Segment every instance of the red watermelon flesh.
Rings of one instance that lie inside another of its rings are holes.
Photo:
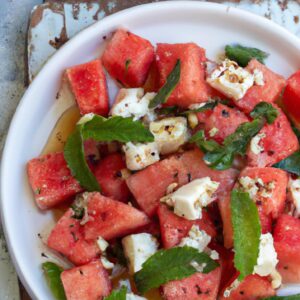
[[[284,159],[299,149],[299,145],[298,140],[292,129],[290,124],[287,118],[281,110],[280,108],[276,107],[280,114],[276,119],[273,124],[267,124],[260,130],[259,134],[265,134],[266,136],[260,139],[259,145],[263,147],[264,151],[258,154],[256,154],[251,151],[251,147],[248,148],[247,153],[248,161],[249,165],[255,167],[255,166],[260,167],[271,166],[276,163]]]
[[[287,85],[284,91],[282,99],[282,104],[283,104],[286,111],[289,116],[299,128],[300,124],[300,109],[299,111],[300,103],[300,70],[299,70],[291,76],[289,78],[287,81]]]
[[[123,203],[103,196],[99,193],[95,192],[96,193],[90,193],[88,197],[88,222],[84,226],[85,239],[96,239],[100,236],[106,240],[110,240],[117,237],[121,237],[128,234],[149,223],[150,221],[144,213],[129,205]]]
[[[229,297],[224,297],[224,291],[225,290],[221,291],[219,299],[222,300],[258,300],[273,296],[275,295],[275,291],[272,287],[270,282],[267,277],[261,277],[257,275],[249,275],[234,289],[231,291]],[[238,276],[238,274],[235,274],[230,282],[230,285]]]
[[[168,76],[173,69],[178,59],[180,59],[181,63],[180,81],[168,99],[167,104],[165,105],[171,106],[176,105],[180,107],[186,108],[192,104],[197,103],[206,102],[209,97],[207,85],[205,78],[205,60],[206,62],[205,50],[193,43],[179,44],[166,44],[161,43],[157,44],[156,59],[160,80],[160,87],[166,82]]]
[[[105,196],[110,197],[118,201],[127,202],[130,195],[129,189],[128,188],[126,182],[122,176],[122,170],[126,170],[126,164],[122,157],[122,155],[118,153],[114,153],[107,156],[99,162],[99,164],[95,167],[94,174],[98,181],[101,188],[102,194]]]
[[[276,225],[274,231],[274,244],[276,251],[278,255],[279,262],[277,268],[281,275],[284,283],[299,283],[300,281],[300,221],[298,218],[293,217],[289,215],[284,214],[279,217]]]
[[[202,213],[202,218],[198,220],[194,221],[187,220],[174,214],[166,205],[161,204],[158,209],[158,217],[159,217],[161,233],[163,246],[165,248],[170,248],[175,246],[179,244],[182,238],[186,237],[190,230],[193,225],[197,225],[200,229],[205,231],[209,235],[213,237],[216,235],[216,231],[214,225],[208,215],[204,210]]]
[[[209,116],[205,122],[205,132],[208,139],[213,139],[221,144],[227,136],[235,132],[239,125],[249,121],[248,117],[242,112],[235,108],[231,108],[227,106],[222,104],[218,104],[214,109],[212,114]],[[212,132],[215,128],[217,131],[213,136]]]
[[[219,267],[207,274],[197,273],[186,278],[181,280],[170,281],[162,287],[162,295],[163,299],[168,300],[213,300],[217,299],[218,290],[220,282],[221,272],[221,268]]]
[[[264,85],[260,86],[261,85],[255,85],[250,88],[242,99],[234,101],[237,106],[246,113],[250,113],[252,110],[258,103],[263,101],[273,103],[277,100],[286,84],[286,80],[280,75],[275,73],[265,66],[253,58],[249,63],[246,68],[250,73],[253,73],[255,69],[260,70],[263,74]]]
[[[107,86],[105,74],[103,69],[101,59],[96,59],[96,60],[86,63],[68,68],[66,72],[71,88],[73,92],[79,108],[81,114],[93,113],[105,116],[108,114],[109,108],[109,102]]]
[[[112,77],[127,87],[140,87],[145,83],[151,64],[154,59],[154,48],[149,41],[126,30],[122,29],[118,29],[113,36],[106,47],[102,57],[104,67]]]
[[[72,176],[64,158],[63,153],[52,153],[35,158],[29,161],[27,165],[27,170],[30,184],[37,204],[40,209],[48,209],[61,203],[78,193],[82,191],[82,189],[76,179]]]
[[[110,294],[112,287],[107,271],[103,267],[100,261],[94,261],[90,263],[79,267],[78,267],[63,271],[61,275],[61,279],[63,284],[67,300],[97,300],[102,299]]]
[[[83,226],[80,225],[80,220],[73,218],[73,210],[70,208],[61,218],[51,232],[47,240],[47,244],[50,248],[55,250],[67,257],[70,261],[76,265],[81,265],[85,264],[89,262],[101,254],[99,248],[94,240],[85,240],[84,235]]]

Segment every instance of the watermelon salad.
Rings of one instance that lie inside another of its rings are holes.
[[[300,108],[300,70],[287,79],[268,68],[264,63],[269,54],[259,49],[238,45],[226,45],[222,58],[215,61],[207,58],[205,50],[193,42],[174,44],[160,43],[154,46],[147,40],[124,29],[119,29],[108,38],[104,54],[92,61],[68,68],[64,73],[81,115],[73,132],[66,141],[62,152],[48,153],[32,159],[27,164],[28,178],[39,210],[60,209],[63,213],[51,231],[45,243],[51,252],[68,262],[68,267],[63,267],[54,259],[43,262],[42,269],[55,299],[83,300],[115,299],[119,300],[160,299],[172,300],[257,299],[300,299],[300,295],[281,297],[275,294],[284,283],[300,283],[300,153],[299,148]],[[115,99],[109,99],[107,80],[114,80],[120,88]]]

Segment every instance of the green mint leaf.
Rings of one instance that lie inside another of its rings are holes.
[[[273,167],[285,170],[285,171],[296,174],[296,175],[300,176],[300,152],[299,150],[297,151],[291,155],[277,163],[273,165]]]
[[[90,192],[95,191],[101,191],[99,184],[97,180],[91,171],[85,159],[84,151],[82,129],[83,131],[84,124],[82,125],[77,125],[75,130],[68,138],[65,145],[64,150],[64,157],[70,170],[72,174],[78,181],[81,186]]]
[[[258,118],[264,117],[266,120],[268,124],[272,124],[276,119],[277,118],[279,113],[278,110],[269,103],[265,102],[259,102],[251,112],[250,115],[253,119]]]
[[[176,114],[179,112],[179,108],[176,106],[171,106],[169,107],[164,107],[156,109],[155,112],[160,115]]]
[[[190,276],[198,271],[190,264],[195,262],[201,266],[203,266],[203,273],[208,273],[213,270],[218,266],[218,263],[213,260],[205,253],[200,253],[196,248],[186,247],[177,247],[164,250],[165,249],[160,250],[153,255],[142,265],[142,269],[134,274],[134,279],[137,289],[142,294],[153,288],[156,288],[170,281],[182,279]]]
[[[193,109],[182,112],[182,114],[186,114],[184,115],[191,113],[196,113],[203,112],[207,110],[211,110],[215,108],[214,107],[218,105],[219,101],[213,100],[215,101],[209,101],[207,102],[202,106],[196,109]]]
[[[124,286],[123,286],[118,290],[113,290],[110,295],[104,298],[104,300],[126,300],[127,288]]]
[[[168,98],[171,94],[177,85],[180,79],[181,63],[179,59],[178,59],[175,65],[175,66],[171,72],[168,76],[166,82],[161,88],[158,92],[156,96],[152,99],[149,105],[149,108],[154,108],[161,104],[166,103]]]
[[[42,268],[48,284],[53,295],[57,300],[66,300],[66,298],[64,288],[60,276],[64,269],[52,262],[46,262],[42,264]]]
[[[218,144],[218,143],[213,140],[206,140],[204,130],[200,130],[197,132],[190,138],[189,143],[195,143],[204,153],[215,151],[223,148]]]
[[[263,300],[300,300],[300,294],[295,294],[297,295],[281,296],[274,296],[262,299]]]
[[[129,60],[128,58],[125,62],[125,71],[127,74],[129,66],[131,62],[130,58]]]
[[[69,137],[64,148],[64,156],[68,166],[72,174],[78,181],[83,188],[90,192],[93,191],[102,191],[97,180],[91,171],[85,159],[83,141],[87,139],[91,138],[97,141],[105,141],[103,142],[117,141],[125,143],[130,141],[135,142],[151,142],[155,139],[152,134],[141,122],[132,120],[132,118],[114,117],[107,119],[97,115],[94,115],[76,126],[75,130]]]
[[[84,209],[83,207],[79,207],[73,204],[72,206],[71,204],[71,209],[73,210],[73,214],[72,218],[76,219],[80,219],[81,220],[83,218],[84,214]]]
[[[248,193],[234,189],[231,194],[231,214],[233,229],[234,251],[234,263],[235,267],[240,273],[239,280],[243,280],[248,275],[253,273],[254,267],[256,265],[259,252],[259,246],[261,231],[260,221],[256,205],[250,197]]]
[[[292,128],[299,141],[300,141],[300,130],[292,124]]]
[[[269,56],[269,54],[259,49],[255,48],[240,46],[242,45],[236,44],[238,45],[227,45],[225,48],[225,53],[227,58],[236,62],[242,67],[246,67],[251,59],[255,58],[256,59],[260,62],[264,64],[264,60]]]
[[[109,142],[112,141],[118,141],[123,143],[132,142],[154,142],[154,137],[150,131],[139,121],[135,121],[131,118],[125,118],[118,116],[112,117],[107,119],[101,116],[95,115],[91,120],[85,123],[82,131],[84,140],[91,138],[97,141]]]

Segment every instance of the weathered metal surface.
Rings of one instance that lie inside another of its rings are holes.
[[[0,0],[0,88],[1,92],[0,119],[0,152],[2,147],[11,117],[25,89],[25,83],[30,73],[30,80],[38,71],[52,54],[66,41],[84,28],[106,16],[123,9],[137,5],[157,1],[140,0],[49,0],[42,4],[43,0]],[[229,6],[238,7],[268,18],[285,27],[293,33],[300,37],[299,19],[300,15],[300,0],[243,0],[239,1],[235,0],[230,1],[214,0],[210,2],[224,3]],[[0,228],[0,299],[19,299],[18,283],[16,275],[8,257],[3,236]],[[24,45],[26,36],[28,15],[33,6],[39,4],[33,10],[30,20],[28,36],[28,75],[24,58],[25,50]],[[21,300],[30,299],[21,286]]]

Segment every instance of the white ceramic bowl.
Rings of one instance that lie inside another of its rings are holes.
[[[300,67],[300,40],[282,28],[266,19],[244,11],[216,4],[209,3],[176,1],[144,5],[132,8],[107,17],[83,31],[61,48],[48,62],[30,86],[20,102],[10,127],[2,159],[1,182],[1,207],[2,219],[10,253],[21,280],[33,298],[42,300],[53,299],[43,277],[40,265],[44,260],[41,256],[43,246],[37,234],[53,223],[51,213],[40,212],[35,205],[32,193],[28,184],[25,167],[28,160],[39,155],[51,131],[64,108],[54,103],[63,70],[67,67],[88,61],[98,55],[101,51],[102,37],[117,28],[123,26],[155,43],[160,42],[167,42],[172,43],[193,41],[206,48],[208,57],[213,58],[223,49],[224,45],[237,42],[246,45],[253,46],[263,49],[271,54],[267,61],[267,65],[284,76],[288,76]],[[300,284],[280,291],[281,294],[300,292]]]

